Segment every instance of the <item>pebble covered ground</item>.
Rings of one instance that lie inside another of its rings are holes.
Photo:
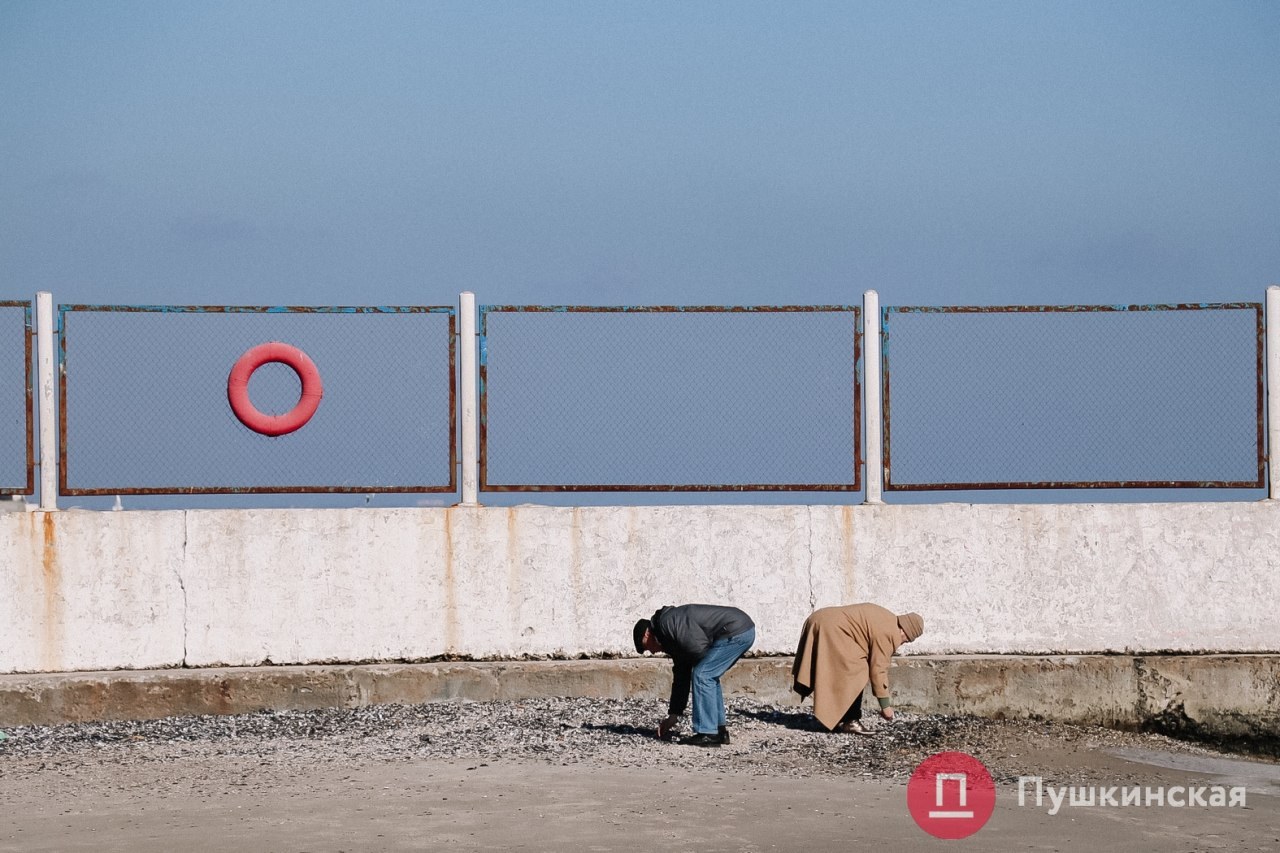
[[[516,701],[439,703],[207,716],[9,728],[0,741],[0,773],[13,780],[49,772],[72,773],[77,768],[221,758],[272,766],[278,771],[332,762],[356,763],[446,759],[483,764],[507,761],[640,767],[707,768],[771,776],[847,776],[906,780],[919,762],[938,751],[964,751],[982,760],[999,783],[1013,783],[1021,775],[1038,775],[1058,784],[1081,781],[1086,767],[1093,767],[1089,780],[1097,782],[1097,754],[1125,747],[1216,756],[1207,748],[1162,736],[1045,722],[994,720],[971,717],[902,714],[892,723],[868,717],[874,735],[832,734],[821,729],[805,708],[734,699],[728,706],[732,744],[712,750],[656,740],[654,728],[666,705],[652,700],[533,699]],[[1140,781],[1120,764],[1110,780],[1121,783]]]

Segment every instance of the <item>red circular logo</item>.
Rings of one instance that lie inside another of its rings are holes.
[[[995,806],[995,784],[986,767],[973,756],[960,752],[943,752],[932,755],[917,766],[907,785],[907,804],[913,819],[926,832],[940,839],[960,839],[976,833],[990,818]]]

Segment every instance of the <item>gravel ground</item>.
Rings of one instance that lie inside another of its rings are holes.
[[[650,700],[547,699],[476,703],[440,703],[194,717],[11,728],[0,741],[0,768],[11,781],[49,773],[72,774],[79,768],[222,758],[281,771],[336,762],[358,764],[426,759],[474,762],[476,767],[504,761],[625,767],[720,768],[734,772],[775,777],[855,777],[906,780],[919,762],[933,753],[951,750],[968,752],[985,763],[999,784],[1012,784],[1022,775],[1037,775],[1059,784],[1081,781],[1137,782],[1150,780],[1150,769],[1120,761],[1099,763],[1100,757],[1132,749],[1205,756],[1221,755],[1207,748],[1161,736],[1045,722],[992,720],[970,717],[900,714],[892,724],[868,717],[874,736],[830,734],[820,729],[806,709],[735,699],[728,704],[732,745],[710,750],[657,741],[654,728],[666,705]]]

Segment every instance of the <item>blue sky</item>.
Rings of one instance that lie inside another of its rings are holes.
[[[452,304],[463,289],[483,303],[710,304],[849,303],[874,287],[885,304],[1103,303],[1255,300],[1280,279],[1280,4],[1268,2],[697,3],[79,2],[0,0],[0,298],[19,299],[50,289],[57,301],[153,304]]]
[[[453,305],[465,289],[482,304],[858,304],[865,289],[877,289],[883,305],[1093,304],[1258,301],[1280,275],[1280,4],[1269,2],[522,2],[91,2],[0,0],[0,301],[48,290],[62,303],[212,305]]]

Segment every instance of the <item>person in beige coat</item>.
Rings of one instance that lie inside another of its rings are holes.
[[[807,618],[803,626],[793,666],[793,689],[803,699],[813,695],[814,716],[825,729],[842,732],[868,733],[860,722],[863,692],[869,682],[879,703],[881,716],[890,721],[894,716],[888,673],[890,658],[900,646],[913,641],[923,633],[923,618],[917,613],[897,614],[872,602],[817,609]]]

